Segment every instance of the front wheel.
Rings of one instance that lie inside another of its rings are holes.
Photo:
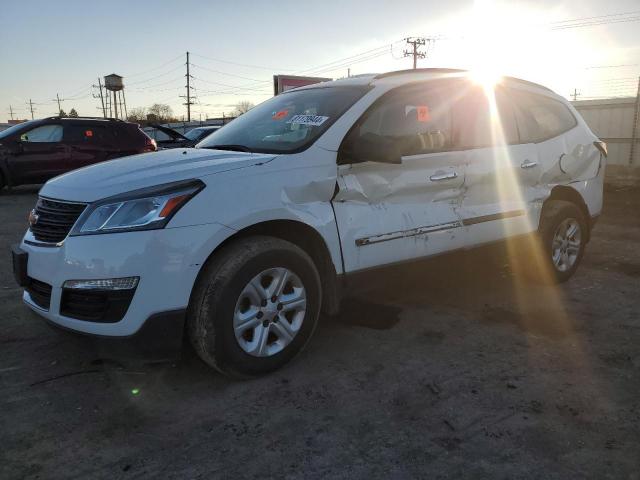
[[[207,363],[223,373],[239,377],[249,377],[264,374],[281,367],[297,354],[308,342],[317,324],[321,301],[321,285],[317,270],[312,260],[302,249],[286,241],[271,237],[255,236],[241,239],[226,247],[212,258],[204,268],[192,295],[187,319],[190,340],[199,356]]]

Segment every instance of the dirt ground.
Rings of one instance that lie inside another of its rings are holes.
[[[402,268],[359,292],[338,319],[323,319],[308,348],[287,368],[264,378],[245,382],[231,381],[212,371],[187,351],[179,362],[151,365],[113,360],[54,331],[24,306],[11,274],[8,246],[19,240],[25,228],[27,213],[36,201],[36,188],[24,188],[0,195],[0,295],[0,478],[9,478],[323,478],[554,478],[640,479],[640,189],[606,189],[605,208],[578,274],[561,287],[543,287],[516,281],[503,255],[486,249],[479,253],[442,257],[418,269]]]

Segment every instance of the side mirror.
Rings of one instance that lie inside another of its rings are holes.
[[[383,136],[368,133],[354,139],[347,150],[348,156],[353,162],[364,162],[368,161],[380,163],[398,164],[402,163],[401,156],[402,158],[401,150],[398,142]]]

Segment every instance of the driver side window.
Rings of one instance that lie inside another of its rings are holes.
[[[358,126],[352,131],[348,142],[356,151],[358,142],[391,145],[400,156],[408,156],[449,150],[452,146],[451,95],[448,88],[430,83],[390,93],[369,111]]]
[[[60,125],[44,125],[33,129],[21,134],[20,138],[21,142],[38,143],[46,142],[53,143],[62,141],[63,131],[63,127]]]

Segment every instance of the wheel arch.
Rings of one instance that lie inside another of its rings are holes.
[[[588,227],[587,234],[587,242],[590,239],[591,217],[588,207],[583,197],[578,190],[572,187],[564,185],[558,185],[553,187],[549,196],[543,203],[543,210],[551,201],[560,200],[570,202],[576,205],[583,214]]]
[[[231,244],[240,239],[256,235],[270,236],[291,242],[306,252],[311,258],[316,266],[321,279],[323,289],[322,304],[322,311],[330,315],[338,313],[340,299],[339,294],[338,275],[334,266],[329,248],[324,238],[315,228],[303,222],[296,220],[278,219],[280,220],[267,220],[244,227],[228,237],[216,247],[203,264],[196,279],[195,286],[199,281],[205,264]]]

